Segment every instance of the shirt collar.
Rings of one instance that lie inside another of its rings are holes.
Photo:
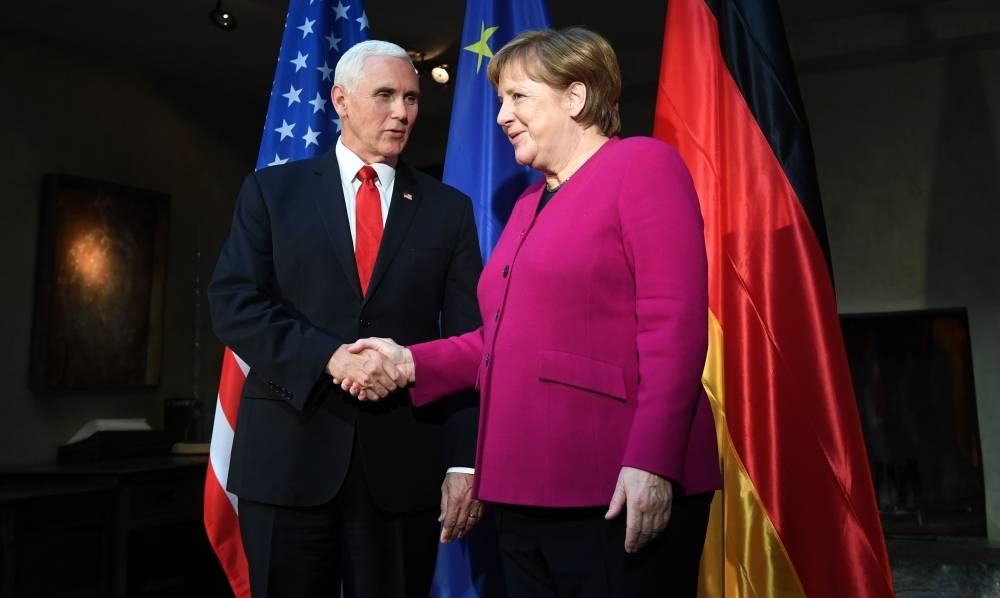
[[[343,144],[342,138],[338,138],[335,149],[336,156],[342,180],[354,183],[358,172],[366,163],[352,151]],[[372,163],[371,165],[377,174],[379,183],[383,189],[388,189],[394,181],[396,173],[396,169],[384,163]]]

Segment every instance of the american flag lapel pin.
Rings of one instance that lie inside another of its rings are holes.
[[[408,192],[406,192],[402,195],[404,199],[408,200],[412,200],[413,198],[412,194]]]

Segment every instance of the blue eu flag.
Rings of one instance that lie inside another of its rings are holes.
[[[545,0],[468,0],[467,4],[456,76],[455,91],[443,177],[444,182],[461,190],[473,199],[483,261],[488,258],[519,194],[539,176],[529,168],[520,166],[514,161],[513,148],[496,122],[499,104],[496,92],[487,78],[486,67],[493,54],[523,30],[548,28],[550,23]]]
[[[443,178],[444,182],[461,190],[472,198],[483,259],[488,259],[517,198],[524,189],[540,176],[529,168],[520,166],[514,160],[513,148],[496,122],[499,104],[496,92],[487,77],[486,66],[494,53],[523,30],[548,28],[550,23],[545,0],[467,0],[460,55],[457,68],[454,98]],[[463,540],[440,546],[431,596],[435,597],[468,598],[502,596],[501,574],[497,566],[496,536],[488,518]]]
[[[336,5],[326,0],[291,0],[287,16],[257,162],[257,169],[323,154],[332,147],[340,133],[340,121],[330,99],[335,65],[344,52],[355,44],[369,38],[368,20],[361,0],[338,1]]]

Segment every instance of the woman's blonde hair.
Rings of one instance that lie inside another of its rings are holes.
[[[584,107],[574,120],[586,126],[596,125],[606,137],[617,135],[621,129],[619,102],[621,91],[621,75],[616,55],[607,40],[600,35],[585,28],[575,27],[559,30],[531,30],[522,32],[501,48],[489,62],[487,74],[494,87],[498,87],[501,74],[505,68],[515,65],[522,67],[529,78],[559,90],[564,90],[577,81],[582,83],[587,91]]]

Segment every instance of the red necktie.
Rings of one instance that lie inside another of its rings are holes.
[[[356,260],[362,292],[366,293],[374,267],[383,231],[381,200],[379,192],[375,185],[377,174],[371,166],[366,165],[359,170],[357,177],[362,183],[356,194],[356,233],[355,248]]]

